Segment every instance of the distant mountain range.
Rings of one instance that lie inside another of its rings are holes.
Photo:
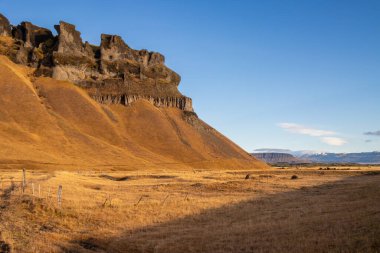
[[[360,153],[328,153],[316,154],[302,155],[300,158],[308,160],[312,162],[329,163],[350,163],[373,164],[380,164],[380,152],[364,152]]]
[[[318,163],[349,163],[372,164],[380,164],[380,152],[375,151],[373,152],[349,153],[329,153],[313,151],[297,151],[278,149],[259,149],[251,154],[255,157],[268,163],[309,163],[313,162]]]

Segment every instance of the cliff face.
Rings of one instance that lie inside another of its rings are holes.
[[[8,56],[16,63],[25,65],[35,68],[34,75],[51,77],[58,80],[70,81],[87,90],[90,96],[100,103],[128,105],[136,100],[145,99],[156,106],[175,107],[185,111],[193,111],[191,99],[182,95],[177,89],[181,79],[179,75],[165,65],[165,57],[159,53],[142,50],[135,50],[129,47],[120,36],[102,34],[100,46],[91,45],[87,42],[83,43],[80,32],[76,30],[76,26],[61,21],[55,28],[58,34],[54,37],[50,30],[34,25],[29,22],[23,22],[17,26],[12,26],[6,18],[0,14],[0,36],[12,37],[13,43],[6,51],[3,47],[0,52]]]

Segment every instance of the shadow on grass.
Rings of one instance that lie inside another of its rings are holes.
[[[148,253],[169,252],[183,253],[188,252],[283,252],[380,252],[380,175],[365,175],[347,178],[336,182],[313,187],[305,187],[295,191],[276,194],[261,198],[205,211],[199,214],[135,230],[128,230],[116,237],[88,238],[84,240],[72,240],[72,248],[62,250],[66,252],[144,252]]]

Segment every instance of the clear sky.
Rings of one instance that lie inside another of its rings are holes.
[[[166,57],[166,64],[182,76],[180,90],[193,99],[195,109],[200,117],[247,150],[252,151],[258,148],[279,148],[297,150],[315,150],[339,152],[374,151],[380,148],[380,0],[374,0],[268,0],[264,1],[246,0],[194,0],[190,1],[168,0],[111,0],[68,0],[62,1],[40,0],[0,0],[0,12],[9,18],[13,25],[25,20],[50,29],[61,20],[76,24],[82,35],[83,39],[95,44],[99,43],[101,33],[120,34],[131,47],[138,49],[145,48],[163,53]]]

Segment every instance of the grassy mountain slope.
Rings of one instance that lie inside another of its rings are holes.
[[[9,166],[28,166],[48,168],[75,168],[114,167],[127,169],[146,168],[266,168],[265,164],[253,158],[243,150],[192,114],[173,108],[158,108],[143,100],[136,102],[130,106],[114,105],[101,105],[92,100],[85,91],[70,83],[59,81],[49,78],[30,78],[32,69],[14,64],[6,56],[0,56],[0,150],[0,163]]]

